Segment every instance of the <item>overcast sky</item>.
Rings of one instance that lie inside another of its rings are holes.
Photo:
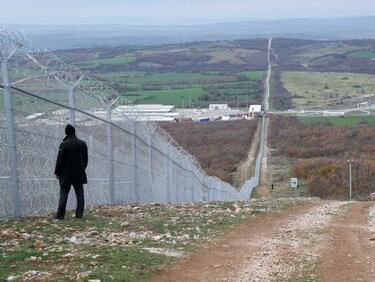
[[[316,18],[369,16],[375,15],[375,0],[0,0],[0,24],[135,24],[192,24],[253,19]]]

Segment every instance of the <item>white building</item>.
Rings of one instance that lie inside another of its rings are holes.
[[[174,107],[173,105],[149,104],[141,104],[143,105],[119,106],[113,110],[113,116],[120,118],[126,116],[131,119],[139,121],[174,121],[180,113],[173,111]]]
[[[345,112],[340,112],[334,111],[328,112],[330,111],[324,111],[323,114],[323,116],[328,116],[332,117],[332,116],[334,117],[337,116],[335,117],[340,116],[344,116],[345,114]]]
[[[368,108],[369,106],[369,102],[363,102],[358,104],[358,108]]]
[[[229,108],[228,104],[211,104],[210,103],[209,108],[210,111],[215,110],[228,110]]]
[[[249,109],[249,113],[254,114],[260,114],[262,111],[262,106],[260,105],[250,105]]]

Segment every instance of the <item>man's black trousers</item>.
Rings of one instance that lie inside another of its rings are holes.
[[[71,188],[71,185],[67,185],[65,186],[61,186],[60,189],[60,197],[58,209],[57,213],[56,218],[60,219],[64,219],[65,215],[68,196],[69,193]],[[76,218],[82,218],[84,210],[84,192],[83,185],[81,184],[73,184],[74,189],[75,191],[77,202],[76,214]]]

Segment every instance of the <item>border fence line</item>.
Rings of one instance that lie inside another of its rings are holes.
[[[115,121],[112,117],[112,109],[121,97],[112,89],[105,86],[77,70],[58,63],[53,55],[40,52],[30,52],[31,48],[20,51],[23,45],[24,37],[16,36],[19,40],[14,40],[14,34],[0,29],[0,50],[3,82],[0,88],[3,94],[0,98],[0,219],[30,215],[54,211],[58,201],[58,180],[53,178],[53,173],[58,147],[62,139],[65,125],[69,122],[75,125],[78,137],[87,142],[89,151],[88,184],[85,189],[87,206],[123,204],[172,203],[249,200],[253,190],[259,183],[264,141],[261,137],[259,153],[256,162],[255,176],[248,180],[239,190],[215,177],[207,176],[193,156],[178,146],[171,137],[156,124],[148,122],[139,122],[126,116]],[[72,209],[76,200],[70,197],[67,208]],[[96,114],[96,108],[104,108],[105,116]],[[264,136],[265,122],[263,117],[262,136]],[[11,76],[19,79],[12,85]],[[45,58],[53,56],[53,64]],[[35,59],[39,55],[40,60]]]

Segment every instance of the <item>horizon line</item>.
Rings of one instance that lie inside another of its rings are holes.
[[[121,26],[144,27],[154,27],[161,26],[159,27],[176,26],[198,26],[207,25],[224,24],[228,24],[248,22],[271,22],[280,21],[303,20],[339,20],[362,19],[375,18],[375,15],[367,15],[365,16],[346,16],[342,17],[338,16],[322,17],[296,17],[286,18],[264,19],[246,18],[242,18],[223,20],[215,20],[207,22],[185,23],[149,23],[145,24],[117,23],[0,23],[0,26],[29,26],[31,27],[42,26],[93,26],[97,25],[102,26]]]

